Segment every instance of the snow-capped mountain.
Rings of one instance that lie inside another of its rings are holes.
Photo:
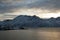
[[[34,15],[34,16],[21,15],[19,16],[18,16],[12,20],[8,20],[0,21],[0,30],[6,29],[10,30],[8,29],[15,29],[26,28],[24,27],[28,28],[32,28],[43,27],[60,27],[60,17],[56,18],[44,19],[38,17]]]

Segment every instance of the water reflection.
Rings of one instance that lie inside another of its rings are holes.
[[[55,28],[42,28],[38,29],[34,29],[22,30],[16,30],[4,31],[0,31],[0,40],[60,40],[60,30],[59,32],[60,29],[58,28],[59,29]]]

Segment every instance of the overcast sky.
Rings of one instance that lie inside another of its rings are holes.
[[[36,15],[42,18],[44,18],[55,17],[60,16],[60,11],[59,13],[60,9],[60,0],[0,0],[0,20],[8,19],[9,18],[13,18],[19,15]],[[50,15],[50,16],[49,17],[49,15]]]

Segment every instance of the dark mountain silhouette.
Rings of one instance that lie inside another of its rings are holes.
[[[60,17],[56,18],[53,18],[53,17],[49,19],[43,19],[38,17],[34,15],[34,16],[21,15],[17,17],[12,20],[8,20],[0,21],[0,30],[8,30],[21,29],[29,28],[33,28],[46,27],[60,27]]]

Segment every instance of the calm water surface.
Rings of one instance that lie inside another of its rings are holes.
[[[40,28],[38,29],[33,29],[21,30],[14,30],[4,31],[0,31],[0,40],[60,40],[60,28]]]

